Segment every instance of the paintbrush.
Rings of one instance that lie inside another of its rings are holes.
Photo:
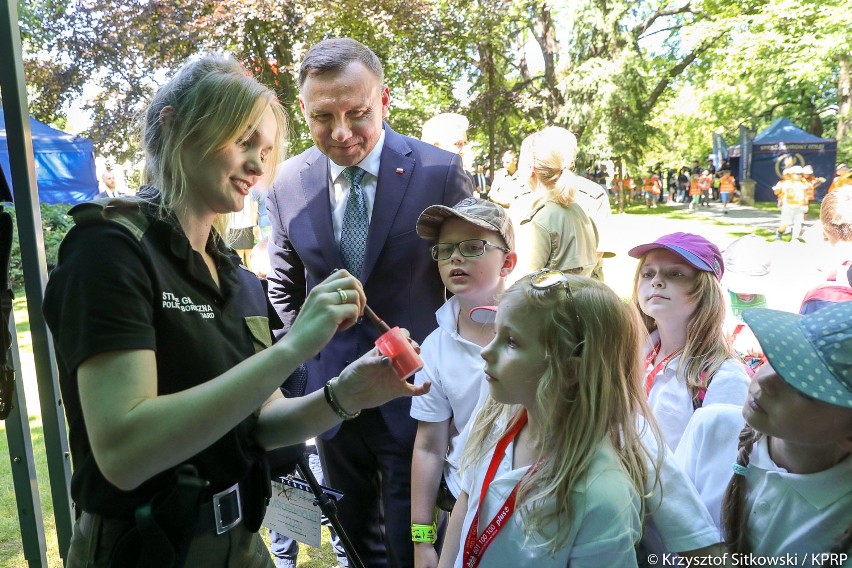
[[[387,332],[391,329],[386,322],[383,321],[369,306],[365,304],[364,313],[381,333],[383,334]]]

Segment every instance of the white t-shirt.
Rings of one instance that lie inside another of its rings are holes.
[[[459,473],[459,464],[469,428],[464,428],[473,417],[479,400],[484,400],[489,388],[485,379],[484,362],[480,354],[482,348],[460,336],[457,331],[457,318],[460,309],[457,297],[452,297],[436,312],[438,327],[426,338],[421,346],[421,356],[425,367],[415,375],[414,381],[417,386],[428,380],[432,382],[431,391],[425,395],[413,398],[410,414],[415,419],[426,422],[439,422],[452,418],[450,426],[449,448],[444,467],[444,475],[449,489],[457,498],[461,491],[461,479]]]
[[[616,452],[609,443],[602,443],[592,462],[587,474],[572,491],[573,521],[566,526],[568,537],[555,556],[550,555],[547,548],[534,546],[543,541],[536,534],[526,541],[518,508],[484,553],[480,566],[491,568],[513,568],[524,567],[547,568],[564,568],[570,564],[571,568],[600,567],[617,568],[638,566],[634,546],[641,530],[640,499],[620,465]],[[480,527],[488,524],[505,502],[514,487],[527,471],[528,466],[512,470],[513,443],[510,443],[486,495],[481,515]],[[462,531],[459,553],[454,564],[455,568],[462,568],[465,538],[478,507],[481,488],[491,457],[490,451],[479,464],[464,473],[465,491],[469,494],[468,506]]]
[[[648,398],[650,406],[663,434],[663,438],[671,449],[675,451],[686,428],[694,412],[691,394],[683,378],[677,375],[677,370],[680,360],[679,355],[671,359],[656,375]],[[750,378],[745,370],[743,363],[734,359],[727,359],[710,379],[702,407],[720,403],[738,405],[744,404],[747,397]],[[651,333],[649,349],[659,341],[658,331]],[[655,365],[651,363],[646,370],[645,378]]]
[[[767,438],[763,436],[752,450],[748,471],[746,509],[748,546],[754,555],[778,556],[788,553],[811,553],[829,551],[852,521],[852,457],[848,456],[840,463],[827,470],[812,474],[791,474],[774,463],[769,454]],[[717,524],[720,520],[724,492],[733,474],[732,467],[738,452],[738,436],[745,423],[742,414],[742,408],[729,405],[715,405],[696,412],[675,455],[694,484]],[[812,557],[801,555],[798,566],[811,566]]]

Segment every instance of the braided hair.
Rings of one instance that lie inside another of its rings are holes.
[[[724,541],[732,553],[747,553],[746,537],[747,521],[748,515],[746,511],[747,476],[738,471],[731,479],[726,489],[723,501],[721,515],[721,522]],[[763,434],[746,424],[739,434],[738,453],[736,460],[736,464],[743,468],[748,468],[753,447]]]

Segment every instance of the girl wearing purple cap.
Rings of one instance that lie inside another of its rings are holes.
[[[635,247],[629,251],[630,255],[640,259],[634,282],[633,302],[641,311],[651,338],[646,353],[644,386],[650,406],[670,448],[674,451],[695,410],[703,405],[719,403],[742,404],[747,394],[749,377],[741,361],[737,359],[724,338],[722,326],[725,312],[722,290],[719,281],[725,268],[719,249],[701,236],[688,233],[673,233],[659,238],[655,242]]]

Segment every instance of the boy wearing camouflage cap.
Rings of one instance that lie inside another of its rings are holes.
[[[417,221],[416,230],[421,237],[435,243],[431,250],[444,285],[453,295],[436,313],[438,328],[425,339],[420,350],[425,367],[415,375],[415,385],[431,380],[432,388],[428,396],[419,398],[411,407],[411,416],[419,421],[413,456],[411,490],[412,539],[414,543],[416,565],[436,565],[438,556],[434,544],[437,537],[435,506],[449,512],[462,487],[458,466],[464,444],[462,431],[474,414],[482,390],[488,390],[480,351],[493,337],[493,324],[479,324],[470,319],[470,312],[474,307],[495,304],[505,287],[505,279],[515,267],[514,230],[506,212],[500,205],[482,199],[466,198],[452,207],[437,205],[425,209]]]

